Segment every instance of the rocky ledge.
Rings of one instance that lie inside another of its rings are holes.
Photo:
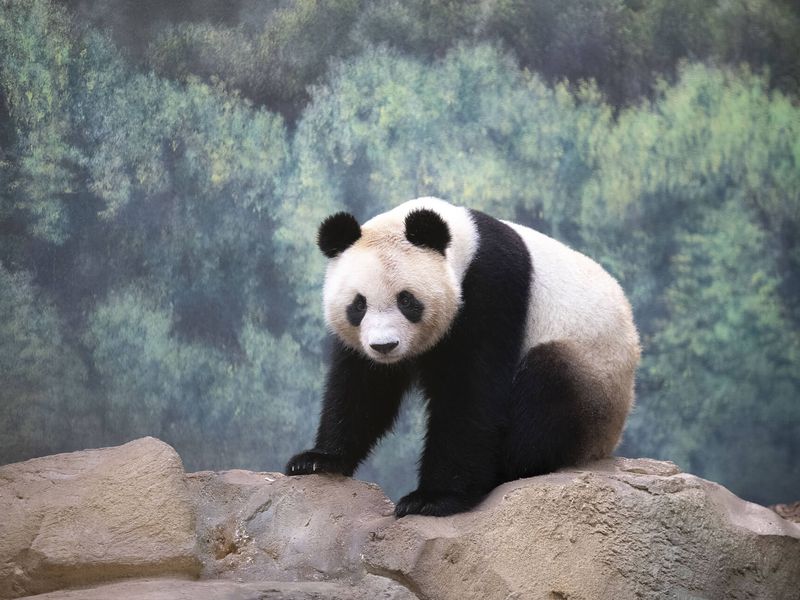
[[[392,505],[376,485],[331,475],[288,478],[280,474],[239,471],[184,473],[180,458],[169,445],[148,437],[118,447],[56,455],[0,467],[0,599],[37,595],[37,599],[215,599],[387,599],[544,598],[548,599],[661,598],[796,598],[800,587],[800,527],[764,507],[741,500],[721,486],[680,471],[670,462],[619,458],[499,486],[475,511],[446,518],[412,516],[395,520]]]

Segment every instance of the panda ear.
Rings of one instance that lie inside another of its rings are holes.
[[[445,251],[451,240],[449,228],[443,219],[434,211],[427,209],[417,209],[408,213],[405,219],[405,235],[409,242],[417,246],[431,248],[444,255]]]
[[[354,216],[345,212],[340,212],[326,218],[321,224],[318,231],[317,242],[320,249],[326,257],[333,258],[346,250],[361,237],[361,228]]]

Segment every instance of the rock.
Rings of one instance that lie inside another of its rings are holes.
[[[393,521],[393,505],[376,485],[340,476],[323,476],[287,477],[279,473],[255,473],[244,471],[228,471],[220,473],[204,472],[187,475],[190,487],[198,501],[198,531],[205,578],[233,576],[247,580],[316,580],[360,577],[366,574],[360,560],[360,552],[371,530],[379,523]]]
[[[671,463],[647,460],[614,459],[539,477],[507,483],[496,489],[476,511],[444,519],[416,516],[404,518],[378,529],[363,551],[369,572],[394,578],[423,598],[565,598],[576,599],[635,598],[797,598],[800,587],[800,528],[766,508],[739,499],[721,486],[681,472]]]
[[[800,523],[800,501],[792,503],[787,503],[774,505],[770,507],[778,514],[785,519],[792,521],[796,523]]]
[[[411,516],[397,520],[391,515],[393,507],[377,486],[343,477],[325,476],[286,477],[280,474],[239,471],[183,473],[179,458],[170,447],[149,437],[114,448],[47,457],[0,468],[0,599],[49,591],[39,599],[92,600],[270,599],[365,599],[564,598],[579,599],[687,597],[718,598],[792,598],[800,587],[800,527],[766,508],[743,501],[720,486],[679,471],[672,463],[642,459],[616,459],[499,486],[475,511],[446,518]]]
[[[171,447],[153,438],[143,438],[118,447],[55,455],[0,467],[0,598],[10,598],[52,590],[67,586],[130,576],[179,575],[196,575],[201,568],[196,553],[194,509],[189,497],[181,460]]]
[[[232,581],[193,581],[169,579],[153,579],[121,582],[88,589],[59,591],[30,597],[39,600],[140,600],[410,600],[414,598],[406,589],[385,578],[367,575],[358,585],[338,582],[249,582],[245,583]]]

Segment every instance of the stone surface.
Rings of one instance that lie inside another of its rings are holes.
[[[800,501],[792,503],[786,504],[778,504],[770,507],[778,514],[786,519],[800,524]]]
[[[187,475],[189,485],[198,503],[198,538],[200,542],[204,577],[215,578],[233,575],[239,579],[310,580],[359,577],[365,574],[360,557],[360,552],[371,530],[380,523],[393,521],[393,505],[376,485],[340,476],[323,476],[287,477],[278,473],[255,473],[244,471],[227,471],[222,473],[204,472]]]
[[[0,599],[121,577],[169,574],[197,575],[201,567],[196,554],[194,509],[189,497],[181,460],[171,447],[153,438],[143,438],[118,447],[56,455],[0,467]]]
[[[369,571],[396,579],[422,598],[450,599],[477,598],[558,598],[581,599],[628,598],[800,598],[800,528],[766,508],[741,500],[719,485],[680,472],[670,463],[648,460],[616,459],[536,478],[508,483],[496,489],[475,512],[438,520],[427,517],[409,516],[378,529],[363,553]]]
[[[601,599],[612,598],[800,598],[800,526],[763,507],[745,502],[718,485],[679,471],[671,462],[620,458],[499,486],[475,511],[446,518],[411,516],[396,520],[390,503],[377,486],[348,478],[328,476],[286,477],[280,474],[233,471],[184,474],[178,457],[170,447],[149,437],[120,447],[47,457],[0,468],[0,599],[46,592],[40,599],[183,600],[382,598],[395,600],[487,598]]]
[[[153,579],[122,582],[85,589],[58,591],[29,597],[38,600],[246,600],[413,600],[414,596],[401,586],[385,578],[368,575],[356,584],[341,582],[255,582],[213,581],[193,581],[169,579]]]

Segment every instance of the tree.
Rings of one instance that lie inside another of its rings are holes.
[[[548,88],[538,78],[517,70],[511,57],[490,46],[458,48],[431,67],[383,48],[373,49],[358,60],[341,63],[333,71],[331,85],[314,89],[314,100],[298,126],[295,142],[298,193],[314,204],[328,197],[335,204],[346,206],[362,219],[406,199],[431,193],[502,216],[535,215],[544,210],[565,215],[574,201],[573,189],[583,175],[577,129],[591,129],[610,115],[588,88],[582,101],[575,100],[564,87]]]
[[[0,371],[3,375],[0,392],[0,462],[10,462],[32,456],[56,452],[91,432],[101,417],[94,412],[92,392],[87,388],[87,370],[78,352],[65,339],[57,313],[44,294],[33,285],[30,274],[23,272],[11,272],[0,260],[0,352]]]
[[[0,218],[18,222],[35,236],[48,241],[63,242],[70,233],[66,205],[74,192],[77,166],[82,154],[70,139],[71,57],[75,50],[71,41],[71,23],[64,10],[45,1],[37,1],[23,6],[4,0],[0,14],[0,80],[8,114],[14,124],[14,145],[5,149],[6,159],[1,165],[11,193],[1,197]]]
[[[800,406],[795,399],[800,379],[800,336],[790,323],[787,310],[778,292],[780,280],[772,258],[774,241],[754,223],[749,210],[734,199],[703,215],[698,231],[677,235],[677,249],[671,260],[672,282],[664,292],[667,314],[651,342],[643,372],[643,386],[646,393],[641,410],[635,413],[628,430],[637,449],[647,455],[673,459],[686,469],[719,481],[726,481],[733,491],[767,504],[771,499],[796,497],[800,470],[795,459],[800,437]]]
[[[796,326],[797,296],[786,293],[792,245],[781,234],[796,225],[797,188],[800,162],[795,151],[799,110],[779,92],[769,92],[765,78],[746,71],[726,71],[696,66],[684,69],[677,86],[662,85],[662,94],[653,104],[622,112],[616,125],[595,145],[594,175],[583,189],[581,234],[587,249],[619,275],[631,296],[646,347],[640,375],[639,408],[632,419],[623,452],[674,458],[687,468],[725,483],[739,494],[762,501],[797,496],[796,486],[779,483],[778,471],[793,472],[797,415],[793,406],[798,368]]]
[[[49,347],[42,332],[35,367],[44,369],[50,352],[78,353],[86,362],[85,382],[72,384],[66,374],[60,388],[41,383],[44,406],[57,416],[51,396],[57,388],[64,407],[82,407],[66,423],[87,435],[72,438],[53,426],[29,433],[31,440],[25,448],[72,449],[76,444],[99,445],[145,434],[161,435],[202,460],[248,461],[252,467],[278,467],[293,449],[294,437],[311,427],[302,419],[317,392],[319,360],[318,330],[307,323],[319,319],[318,309],[305,292],[313,239],[297,224],[305,208],[284,200],[289,149],[282,119],[231,94],[193,80],[181,85],[132,70],[105,38],[73,26],[66,14],[44,1],[10,6],[3,14],[3,86],[15,144],[4,165],[13,179],[3,190],[4,216],[19,223],[14,244],[3,244],[4,256],[16,260],[7,277],[22,291],[8,301],[13,305],[31,303],[24,286],[41,286],[56,302],[49,321]],[[39,416],[30,395],[12,387],[16,424]],[[25,341],[17,325],[2,342],[10,358]],[[71,150],[56,157],[38,155],[43,143],[37,135]],[[37,164],[58,176],[38,181],[28,164]],[[64,50],[60,60],[36,49],[40,42]],[[18,269],[28,266],[34,275],[27,285],[16,281]],[[62,348],[58,333],[62,325],[68,333],[70,352]],[[58,217],[41,225],[39,204]],[[10,370],[8,377],[26,381],[30,373],[17,376]],[[32,186],[27,193],[17,191],[22,184]]]
[[[319,394],[319,363],[304,356],[299,345],[287,335],[276,337],[249,322],[241,331],[241,355],[234,360],[226,353],[202,343],[184,341],[172,333],[175,317],[167,307],[160,306],[137,286],[133,285],[111,295],[94,313],[88,324],[86,342],[92,352],[93,363],[101,376],[108,400],[104,434],[109,443],[119,443],[131,437],[154,434],[174,445],[183,455],[188,468],[228,468],[232,465],[257,469],[280,469],[299,436],[311,437],[312,422],[307,416],[310,399]]]
[[[248,21],[237,26],[216,25],[209,23],[182,24],[167,29],[155,39],[148,50],[148,61],[159,74],[183,81],[194,75],[208,81],[222,81],[258,104],[262,104],[294,121],[308,100],[307,87],[321,80],[330,59],[351,55],[355,49],[349,33],[363,5],[360,0],[339,0],[323,2],[318,0],[296,0],[271,11],[261,22]]]

